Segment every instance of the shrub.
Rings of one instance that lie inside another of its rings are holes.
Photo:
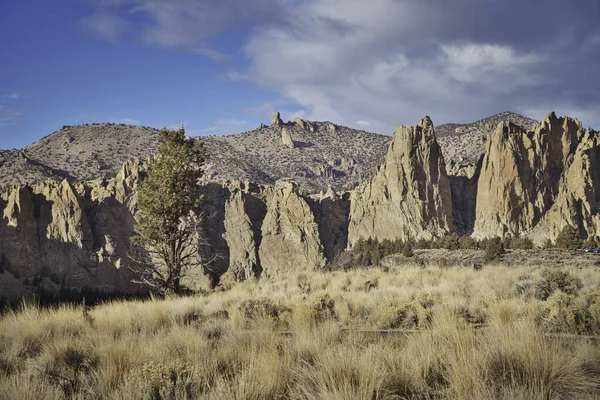
[[[414,256],[414,252],[413,251],[410,243],[408,242],[407,241],[404,245],[402,252],[402,253],[404,256],[409,258]]]
[[[533,241],[527,237],[518,237],[513,239],[512,240],[510,246],[513,249],[517,249],[528,250],[533,248]]]
[[[457,250],[460,248],[459,241],[459,236],[455,233],[450,234],[452,235],[448,235],[442,238],[442,246],[444,249],[451,250]]]
[[[416,242],[415,247],[419,249],[429,249],[431,244],[430,241],[427,240],[422,238],[423,239],[420,239]]]
[[[262,299],[249,299],[245,300],[240,303],[239,308],[240,312],[248,319],[257,319],[264,316],[269,317],[274,319],[278,318],[280,310],[277,306],[271,299],[264,298]]]
[[[417,326],[419,323],[419,312],[418,307],[414,302],[391,306],[384,308],[378,312],[376,317],[377,321],[377,326],[381,329],[411,328]]]
[[[577,334],[578,333],[585,333],[587,330],[585,325],[586,317],[586,311],[578,306],[574,295],[568,294],[560,291],[556,291],[547,300],[547,304],[543,310],[543,323],[548,331],[553,332],[561,332]]]
[[[468,236],[464,235],[466,236],[461,236],[459,239],[459,245],[460,249],[477,249],[478,247],[477,243],[472,237]]]
[[[570,250],[574,250],[580,248],[582,243],[579,236],[577,229],[573,227],[569,226],[565,226],[561,231],[558,236],[556,240],[556,245],[560,248]]]
[[[512,248],[512,244],[513,238],[511,234],[507,234],[503,239],[502,242],[505,249],[508,249]]]
[[[505,252],[504,246],[502,240],[498,237],[496,237],[488,240],[485,249],[485,259],[488,261],[496,260],[500,258]]]
[[[583,286],[583,285],[580,279],[569,272],[559,269],[548,269],[550,268],[542,270],[539,281],[537,281],[535,285],[535,297],[541,300],[546,300],[557,291],[560,291],[567,294],[572,295],[576,294]]]

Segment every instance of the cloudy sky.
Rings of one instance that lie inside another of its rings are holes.
[[[313,120],[326,120],[375,132],[391,133],[397,124],[413,124],[426,113],[437,123],[470,122],[508,109],[538,119],[550,110],[580,118],[586,126],[600,127],[600,0],[166,0],[2,0],[0,10],[0,148],[22,147],[65,125],[110,121],[161,127],[185,126],[190,135],[227,134],[248,130],[269,120],[274,110],[280,110],[285,120],[297,116]]]

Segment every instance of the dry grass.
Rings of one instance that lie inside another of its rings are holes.
[[[92,398],[105,399],[180,399],[197,398],[220,399],[390,399],[537,399],[600,398],[600,345],[592,336],[600,333],[600,270],[596,268],[573,269],[567,283],[579,278],[584,286],[567,286],[570,294],[557,291],[542,299],[538,288],[560,287],[561,281],[552,286],[546,281],[555,276],[538,267],[489,266],[478,272],[468,268],[397,268],[325,273],[302,273],[272,281],[247,282],[205,296],[141,302],[112,302],[89,310],[71,305],[43,311],[30,304],[1,318],[0,328],[0,399]]]

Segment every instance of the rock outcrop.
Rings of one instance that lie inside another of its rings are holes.
[[[339,194],[330,186],[326,192],[321,194],[315,199],[308,199],[318,224],[319,233],[325,256],[328,262],[332,262],[336,256],[347,248],[348,242],[348,227],[350,208],[350,192],[345,192]]]
[[[415,240],[442,236],[452,229],[452,203],[450,185],[443,156],[436,140],[433,124],[429,117],[425,117],[419,124],[413,127],[399,126],[389,147],[385,162],[379,169],[375,177],[369,181],[360,185],[353,192],[350,199],[351,204],[348,240],[350,247],[360,239],[374,238],[380,240],[408,239]]]
[[[262,239],[259,252],[262,268],[262,276],[269,277],[304,269],[314,269],[324,266],[325,260],[316,219],[307,201],[300,196],[296,185],[292,182],[278,181],[271,196],[267,199],[267,212],[262,225]]]
[[[135,291],[140,289],[130,281],[135,277],[132,271],[124,266],[136,266],[136,261],[130,259],[130,240],[133,233],[133,213],[136,207],[135,193],[139,177],[139,163],[127,162],[116,177],[109,180],[101,179],[85,184],[73,185],[66,180],[59,182],[50,180],[30,186],[17,186],[0,196],[0,205],[3,218],[0,222],[0,253],[4,268],[11,275],[20,279],[47,278],[69,287],[86,287],[112,291]],[[3,285],[11,280],[0,279],[0,291],[4,290]],[[33,288],[23,287],[25,291]]]
[[[279,112],[277,112],[273,115],[272,119],[271,124],[273,126],[280,126],[284,124],[284,123]]]
[[[284,127],[281,132],[281,138],[283,145],[289,148],[294,148],[296,147],[294,141],[290,132],[286,127]]]
[[[561,228],[566,225],[578,227],[582,236],[597,235],[596,226],[598,172],[596,167],[598,150],[597,133],[583,130],[580,121],[568,117],[558,118],[552,112],[529,132],[513,124],[500,124],[494,133],[489,137],[478,183],[476,216],[474,236],[479,238],[492,236],[519,235],[533,235],[537,242],[546,238],[555,239]]]
[[[262,239],[262,224],[266,214],[266,204],[263,198],[265,194],[263,188],[246,182],[238,182],[231,185],[231,194],[225,206],[224,237],[229,248],[229,265],[226,273],[235,281],[242,281],[250,279],[259,278],[262,272],[262,267],[259,255],[259,250]]]

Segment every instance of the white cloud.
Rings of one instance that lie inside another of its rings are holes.
[[[15,100],[26,98],[31,96],[30,95],[25,93],[19,92],[11,92],[13,93],[9,93],[1,95],[0,94],[0,99]]]
[[[122,124],[131,125],[138,125],[136,126],[142,125],[141,121],[136,119],[128,118],[122,118],[114,121],[114,122]]]
[[[537,85],[540,81],[534,70],[542,58],[534,53],[518,53],[508,45],[486,44],[466,42],[445,44],[425,41],[422,49],[415,50],[410,40],[419,41],[418,33],[411,30],[424,28],[414,20],[423,13],[422,6],[412,1],[375,0],[368,2],[356,0],[314,0],[300,4],[289,11],[285,23],[263,27],[254,32],[244,50],[251,61],[248,70],[231,72],[230,77],[236,80],[245,79],[277,92],[306,109],[306,118],[318,120],[331,120],[353,126],[365,127],[364,121],[370,121],[370,129],[391,133],[397,124],[412,124],[425,114],[431,114],[435,121],[446,122],[469,114],[475,117],[483,102],[478,91],[485,91],[486,96],[513,92],[524,86]],[[413,39],[401,37],[410,33]]]
[[[546,103],[546,99],[563,97],[560,104],[588,103],[591,111],[598,104],[600,81],[595,72],[599,61],[594,50],[600,42],[600,29],[592,16],[597,9],[597,0],[581,0],[575,8],[565,0],[548,0],[546,4],[516,0],[491,1],[463,0],[225,0],[215,1],[184,0],[90,0],[95,6],[94,16],[100,21],[99,28],[122,35],[123,29],[104,20],[105,16],[113,16],[126,22],[126,28],[147,45],[184,50],[220,61],[228,58],[211,40],[231,27],[238,36],[243,29],[245,43],[242,50],[246,64],[232,66],[226,75],[234,82],[245,81],[274,92],[280,99],[254,106],[241,111],[268,121],[275,110],[281,109],[284,120],[300,114],[306,119],[327,120],[380,132],[393,132],[397,124],[412,124],[428,113],[436,123],[473,120],[506,110],[525,111]],[[222,120],[198,132],[227,133],[236,127],[246,130],[247,126]],[[571,90],[566,97],[565,87]]]
[[[97,36],[109,42],[115,42],[119,40],[125,31],[126,27],[125,21],[121,18],[115,15],[109,13],[101,12],[86,17],[81,20],[80,24],[84,31]]]
[[[525,85],[536,85],[541,83],[540,79],[530,68],[542,62],[544,57],[534,54],[517,54],[511,46],[467,43],[468,44],[456,44],[442,45],[440,59],[450,77],[464,83],[476,83],[488,86],[491,90],[510,91],[516,86]]]

